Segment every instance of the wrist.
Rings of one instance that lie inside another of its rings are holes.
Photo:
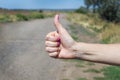
[[[75,55],[75,58],[80,59],[87,59],[89,57],[93,57],[94,54],[95,56],[94,51],[92,48],[91,44],[80,42],[76,42],[72,48],[73,51]]]
[[[83,56],[86,52],[84,48],[84,46],[86,43],[79,42],[75,42],[71,49],[72,49],[72,50],[74,53],[75,58],[82,58],[82,54]]]

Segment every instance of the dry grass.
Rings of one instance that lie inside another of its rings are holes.
[[[68,17],[68,21],[69,19],[72,23],[81,25],[81,26],[85,27],[85,28],[90,30],[91,31],[97,32],[99,37],[103,43],[115,43],[120,42],[120,23],[116,24],[117,23],[108,22],[100,18],[101,17],[97,14],[89,14],[91,13],[87,14],[73,13],[69,13]]]
[[[120,42],[120,24],[115,25],[117,24],[110,24],[110,26],[103,31],[100,35],[102,40],[106,42],[108,39],[109,41],[109,43],[113,43]]]
[[[27,21],[33,19],[41,19],[45,18],[52,17],[55,15],[55,12],[45,11],[47,12],[42,11],[44,12],[34,11],[16,11],[8,10],[10,11],[5,10],[7,11],[0,11],[1,12],[0,15],[0,20],[1,24],[3,22],[10,22],[23,21]]]

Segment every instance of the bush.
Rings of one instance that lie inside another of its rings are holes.
[[[35,12],[33,13],[29,16],[31,19],[41,19],[45,18],[45,15],[43,13]]]
[[[15,15],[9,15],[9,18],[10,22],[14,22],[18,21],[19,18]]]
[[[99,8],[99,13],[103,19],[105,19],[112,22],[120,22],[120,6],[118,2],[118,0],[111,0],[113,1],[109,0],[107,1],[103,4],[101,8]]]
[[[88,10],[86,8],[82,7],[80,7],[80,8],[75,11],[75,12],[85,14],[89,13],[88,12]]]
[[[7,14],[2,14],[1,12],[0,17],[0,22],[10,22],[23,21],[27,21],[31,19],[42,19],[46,17],[54,17],[52,16],[56,14],[52,12],[43,13],[43,11],[41,10],[39,11],[32,11],[26,14],[27,13],[21,12],[16,12],[15,14],[11,13],[11,10],[9,13],[9,10]]]
[[[28,21],[30,19],[28,17],[22,14],[16,14],[16,16],[17,16],[19,21],[23,20],[24,21]]]
[[[9,16],[5,14],[1,14],[0,17],[0,22],[10,22]]]
[[[116,22],[120,22],[120,9],[117,13],[117,17]]]
[[[43,10],[39,10],[40,13],[43,13]]]

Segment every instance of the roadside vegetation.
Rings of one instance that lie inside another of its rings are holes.
[[[100,39],[102,43],[115,43],[120,42],[120,30],[119,26],[120,28],[120,23],[109,22],[100,18],[100,17],[96,12],[95,14],[91,13],[86,14],[78,13],[69,13],[68,18],[73,24],[81,25],[82,26],[90,31],[98,34],[98,36]]]
[[[84,0],[85,2],[86,7],[82,7],[77,10],[74,12],[69,13],[67,17],[69,21],[73,23],[74,26],[71,27],[70,25],[70,28],[72,33],[73,33],[72,37],[76,40],[78,41],[81,40],[77,38],[81,36],[78,36],[78,35],[80,27],[82,27],[87,30],[91,33],[96,35],[99,40],[99,43],[109,44],[110,43],[120,43],[120,12],[120,4],[119,6],[120,0]],[[99,73],[103,73],[104,77],[94,77],[94,80],[119,80],[120,78],[120,67],[118,66],[109,66],[105,67],[102,67],[104,68],[100,70],[92,69],[85,70],[85,72],[93,72],[99,74]],[[76,66],[79,67],[84,67],[85,65],[81,65],[79,62]],[[76,26],[77,24],[77,27],[74,27]],[[91,8],[92,6],[92,10]],[[86,63],[86,67],[87,65]],[[78,32],[75,32],[76,31]]]
[[[56,13],[52,12],[48,12],[38,11],[24,11],[20,10],[22,11],[16,10],[11,11],[13,10],[5,10],[7,11],[1,10],[0,13],[1,11],[0,16],[0,23],[9,22],[23,21],[26,21],[34,19],[42,19],[47,17],[51,17]]]

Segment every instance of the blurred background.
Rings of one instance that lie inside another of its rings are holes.
[[[10,24],[16,25],[19,24],[18,30],[20,26],[25,25],[23,23],[30,22],[31,24],[36,20],[41,20],[39,21],[39,25],[43,25],[49,23],[50,20],[51,22],[53,18],[56,13],[58,13],[62,16],[63,20],[63,25],[67,25],[66,29],[67,28],[73,38],[77,41],[88,42],[106,44],[115,43],[119,43],[120,41],[120,0],[0,0],[0,39],[0,43],[4,43],[4,41],[6,41],[10,39],[2,36],[6,36],[6,34],[10,34],[12,33],[8,31],[12,29],[10,28],[6,28],[9,33],[4,33],[5,31],[4,27],[8,26]],[[85,61],[77,60],[62,60],[65,62],[64,67],[64,69],[59,72],[58,73],[62,74],[59,79],[55,78],[51,79],[46,79],[47,80],[119,80],[120,78],[120,67],[118,66],[114,66],[89,62]],[[5,52],[1,50],[5,49],[5,51],[9,50],[1,44],[0,44],[1,48],[0,55],[4,54]],[[43,29],[50,28],[48,27],[42,27],[40,31],[45,31]],[[7,57],[3,56],[1,58],[0,56],[1,61],[5,61],[3,57]],[[21,80],[19,79],[9,78],[11,80]],[[48,34],[46,33],[50,31],[48,30],[43,34]],[[7,73],[4,74],[4,71],[3,72],[4,76],[7,76]],[[3,78],[1,78],[0,79],[1,80],[8,80]],[[1,67],[3,67],[2,62],[0,62],[1,63]],[[14,45],[8,47],[12,48]],[[15,27],[12,27],[13,31]],[[70,69],[68,69],[70,65],[71,66]],[[46,80],[44,78],[40,78],[44,80]],[[22,80],[28,80],[26,79],[28,78],[24,79]],[[22,25],[20,25],[22,21]],[[55,29],[51,29],[51,31],[53,30]],[[41,53],[45,53],[44,51]],[[1,70],[2,72],[2,68],[0,68]],[[6,72],[6,68],[4,69]],[[37,80],[39,79],[34,79]]]

